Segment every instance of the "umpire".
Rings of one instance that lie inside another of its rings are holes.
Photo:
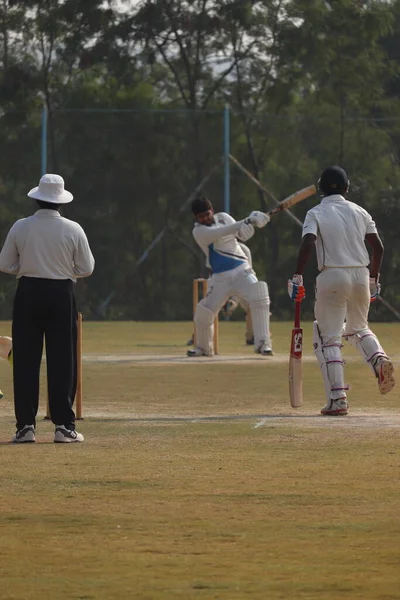
[[[14,300],[12,324],[14,399],[17,432],[11,440],[15,443],[36,442],[35,430],[39,401],[39,379],[44,337],[46,349],[49,410],[55,429],[54,443],[84,442],[83,435],[75,431],[75,416],[73,408],[77,382],[77,313],[74,292],[74,284],[78,278],[90,276],[94,268],[94,261],[85,232],[79,224],[60,216],[60,208],[73,200],[73,195],[64,188],[64,178],[55,174],[46,174],[40,179],[39,186],[31,189],[27,196],[36,199],[39,209],[31,216],[17,221],[10,229],[0,255],[0,271],[16,275],[18,284]]]

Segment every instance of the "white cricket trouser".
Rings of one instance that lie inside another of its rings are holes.
[[[341,350],[342,345],[341,340],[342,336],[353,346],[357,349],[374,374],[377,375],[376,366],[381,357],[387,357],[376,335],[368,328],[368,315],[370,303],[369,274],[367,267],[340,268],[326,268],[317,276],[316,298],[314,312],[317,323],[314,340],[314,351],[320,363],[328,403],[338,398],[345,398],[348,387],[344,382],[343,362]]]
[[[258,280],[252,269],[241,266],[223,273],[213,274],[208,281],[208,294],[201,300],[201,304],[216,315],[229,297],[237,295],[242,298],[248,303],[248,298],[247,294],[249,286],[257,282]]]
[[[343,327],[346,320],[346,334],[361,333],[368,328],[368,315],[370,304],[369,277],[369,270],[365,267],[357,268],[325,268],[318,276],[316,280],[316,298],[314,311],[322,339],[323,344],[341,343]]]
[[[368,328],[368,315],[370,303],[369,276],[369,271],[366,267],[356,268],[325,268],[317,278],[315,310],[315,316],[317,323],[317,330],[314,326],[314,350],[319,362],[325,385],[325,389],[328,402],[340,398],[346,398],[345,392],[348,388],[344,381],[343,361],[341,351],[342,345],[341,341],[342,335],[358,350],[376,376],[375,365],[381,356],[386,356],[383,349],[374,333]]]
[[[269,323],[269,298],[268,287],[265,282],[259,282],[253,270],[247,265],[242,265],[230,271],[218,274],[213,274],[209,280],[208,292],[199,304],[210,312],[205,314],[196,311],[195,320],[198,336],[208,351],[209,345],[212,338],[212,324],[210,318],[211,312],[215,317],[230,296],[237,296],[245,302],[250,308],[254,332],[254,344],[257,352],[265,344],[270,346]],[[205,349],[199,344],[199,348]]]

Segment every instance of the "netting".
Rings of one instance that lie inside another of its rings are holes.
[[[191,281],[206,274],[203,256],[193,241],[191,233],[193,220],[187,203],[195,190],[210,197],[217,211],[224,209],[224,119],[222,110],[206,112],[168,111],[77,110],[56,112],[49,116],[47,136],[47,172],[60,172],[76,199],[64,209],[64,215],[79,222],[87,233],[96,261],[95,274],[77,285],[78,303],[86,318],[153,320],[191,319]],[[271,195],[280,200],[296,190],[316,182],[321,169],[334,162],[344,163],[350,175],[352,198],[374,214],[386,248],[382,279],[386,299],[395,306],[400,306],[398,275],[400,248],[397,232],[400,188],[397,163],[400,123],[396,120],[341,120],[259,115],[250,120],[249,115],[231,114],[230,153],[267,187],[271,194],[264,194],[232,163],[230,176],[231,214],[241,219],[254,209],[268,209],[274,205]],[[16,114],[0,115],[1,197],[0,226],[3,239],[14,219],[30,214],[35,208],[26,196],[27,191],[36,184],[40,176],[41,136],[41,118],[39,112],[29,116]],[[287,318],[292,311],[286,292],[286,281],[293,271],[302,229],[286,215],[281,215],[249,241],[257,275],[269,282],[274,318]],[[15,281],[2,275],[0,290],[1,318],[9,318]],[[302,221],[306,211],[319,200],[314,196],[294,208],[294,214]],[[372,318],[393,319],[393,314],[382,304],[373,311]],[[307,285],[311,290],[316,271],[313,265],[307,274]],[[304,313],[312,316],[311,301]]]

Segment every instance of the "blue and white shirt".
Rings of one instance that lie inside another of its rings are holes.
[[[206,256],[206,266],[211,269],[213,273],[221,273],[233,270],[243,264],[249,264],[247,253],[242,248],[237,238],[246,241],[254,234],[254,228],[250,225],[245,225],[243,220],[237,222],[228,213],[216,213],[214,216],[214,223],[210,226],[208,226],[196,223],[193,230],[193,235],[195,240]],[[240,230],[244,224],[242,232]]]

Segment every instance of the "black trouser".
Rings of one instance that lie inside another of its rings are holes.
[[[23,277],[19,281],[14,300],[12,329],[13,351],[14,400],[17,430],[26,425],[35,425],[39,402],[39,379],[43,348],[43,338],[45,335],[49,408],[51,418],[54,424],[63,425],[69,429],[75,429],[75,415],[72,407],[76,393],[77,373],[77,313],[72,280],[57,280]]]

